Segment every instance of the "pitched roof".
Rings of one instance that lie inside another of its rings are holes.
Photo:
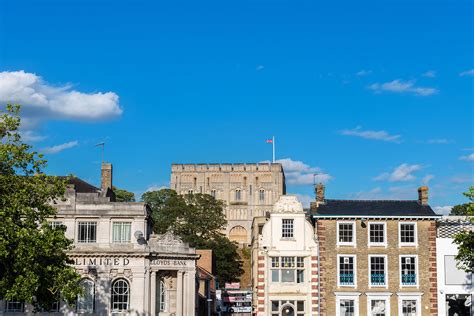
[[[59,178],[67,179],[67,183],[70,185],[74,185],[74,188],[77,193],[96,193],[100,191],[100,189],[86,182],[79,178],[71,176],[67,177],[68,176],[62,176]]]
[[[342,216],[438,216],[429,205],[422,205],[416,200],[335,200],[327,199],[324,204],[320,204],[317,208],[315,212],[313,210],[313,216],[323,215]]]

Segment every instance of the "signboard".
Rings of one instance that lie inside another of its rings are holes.
[[[164,267],[174,267],[178,266],[179,267],[183,267],[187,266],[187,260],[177,259],[153,259],[150,261],[150,265]]]
[[[99,257],[101,258],[88,258],[82,257],[84,258],[74,258],[74,265],[77,266],[128,266],[130,262],[129,258]]]
[[[225,283],[225,289],[240,289],[240,284],[239,282],[236,282],[232,283]]]

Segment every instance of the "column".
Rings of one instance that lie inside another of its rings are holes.
[[[188,273],[187,271],[185,272],[183,272],[183,293],[183,314],[184,316],[188,316],[189,315],[188,310],[189,301],[188,296]]]
[[[150,293],[151,292],[150,285],[150,271],[148,267],[145,267],[145,275],[143,293],[144,293],[143,308],[145,315],[149,315],[150,311],[150,295],[146,295],[146,293]]]
[[[187,295],[187,299],[186,303],[188,307],[188,315],[190,316],[194,316],[195,314],[196,293],[196,285],[195,280],[196,276],[195,271],[190,271],[186,274],[188,274],[187,281],[187,287],[186,291]]]
[[[150,313],[152,316],[156,315],[156,282],[156,271],[152,271],[151,274],[151,281],[150,279],[151,284],[150,297],[151,295],[150,302],[151,304]]]
[[[176,299],[177,303],[176,306],[176,316],[183,316],[183,275],[181,270],[177,271],[177,286]]]

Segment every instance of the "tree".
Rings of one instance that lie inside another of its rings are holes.
[[[468,230],[469,231],[464,231],[455,235],[454,241],[458,246],[458,253],[456,257],[457,262],[459,267],[467,272],[472,273],[474,272],[474,231]],[[469,198],[470,202],[467,203],[466,212],[464,215],[469,216],[472,223],[474,224],[474,187],[470,187],[468,192],[462,193]]]
[[[454,216],[464,216],[468,215],[468,211],[469,203],[466,203],[462,204],[453,206],[449,215]]]
[[[221,233],[227,223],[223,209],[224,205],[222,201],[218,200],[211,196],[206,194],[189,194],[185,196],[179,195],[173,190],[167,189],[163,189],[158,191],[153,191],[147,192],[142,195],[142,200],[148,204],[152,211],[152,216],[154,220],[154,233],[163,234],[168,230],[172,230],[177,235],[184,241],[189,243],[193,247],[200,249],[212,249],[216,260],[216,275],[221,283],[237,281],[243,272],[241,259],[237,252],[238,247],[235,243],[231,241]]]
[[[0,269],[0,296],[7,300],[15,300],[24,301],[32,304],[39,310],[49,310],[55,300],[61,299],[69,303],[74,302],[77,296],[81,291],[78,285],[79,276],[71,265],[72,261],[67,257],[66,253],[72,246],[72,241],[66,238],[63,227],[53,228],[47,223],[47,218],[54,217],[56,210],[50,203],[63,197],[65,190],[65,182],[59,178],[45,175],[42,171],[46,165],[46,161],[32,149],[30,145],[22,143],[18,129],[20,124],[19,106],[7,105],[6,110],[0,110]]]
[[[117,202],[135,202],[135,194],[126,190],[117,188],[118,187],[113,186],[113,191],[115,195],[116,201]]]

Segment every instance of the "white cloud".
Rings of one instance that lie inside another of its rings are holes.
[[[436,213],[440,215],[449,215],[452,209],[452,206],[436,206],[432,208],[435,212]]]
[[[167,186],[152,185],[148,187],[145,191],[146,192],[154,191],[158,191],[164,189],[169,189],[169,187]]]
[[[75,147],[79,144],[78,141],[72,141],[70,142],[65,143],[58,145],[56,145],[51,147],[47,147],[42,150],[41,151],[46,154],[55,154],[67,149],[69,149]]]
[[[397,167],[391,172],[389,172],[383,173],[374,178],[374,180],[379,181],[401,182],[406,181],[412,181],[416,179],[416,178],[412,173],[419,170],[423,168],[422,166],[417,164],[411,165],[404,163]]]
[[[411,93],[415,95],[422,96],[427,96],[435,94],[439,91],[435,88],[427,87],[421,87],[415,86],[415,80],[408,81],[404,81],[397,79],[390,82],[380,83],[375,83],[370,85],[369,88],[370,89],[377,93],[385,92],[402,93]]]
[[[46,139],[46,136],[42,135],[41,135],[31,130],[22,130],[20,133],[22,141],[29,143],[41,141],[45,139]]]
[[[256,70],[259,71],[263,70],[264,68],[264,66],[262,65],[257,65]]]
[[[372,189],[368,191],[360,191],[349,195],[350,198],[358,200],[393,200],[408,199],[412,199],[416,198],[417,190],[415,187],[407,186],[394,186],[396,187],[391,187],[386,191],[382,190],[382,188],[378,187]]]
[[[443,138],[439,138],[441,139],[431,139],[426,142],[429,144],[448,144],[452,142],[450,141],[449,140],[444,138]]]
[[[372,74],[372,70],[365,70],[363,69],[356,73],[357,76],[366,76]]]
[[[318,167],[312,167],[308,165],[301,161],[293,160],[290,158],[284,158],[282,159],[276,160],[277,163],[281,163],[283,167],[285,173],[286,183],[290,185],[308,185],[313,184],[314,180],[317,183],[321,182],[325,183],[334,178],[329,174],[322,172],[322,169]],[[267,163],[270,161],[262,161],[262,163]]]
[[[458,176],[453,176],[449,181],[453,183],[467,183],[474,182],[474,176],[472,175],[456,175]]]
[[[472,69],[464,71],[459,74],[461,76],[474,76],[474,69]]]
[[[463,160],[470,161],[474,161],[474,153],[473,153],[471,154],[470,154],[466,156],[462,156],[458,159]]]
[[[431,174],[427,174],[424,178],[423,176],[422,182],[425,186],[426,185],[434,178],[435,178],[435,176]]]
[[[436,71],[432,70],[430,70],[422,74],[423,77],[434,78],[436,77]]]
[[[17,103],[22,105],[22,116],[24,116],[25,124],[21,124],[23,128],[31,128],[41,121],[51,119],[61,119],[84,120],[92,121],[106,119],[121,115],[122,111],[119,105],[119,98],[117,94],[113,92],[105,92],[85,93],[74,90],[71,85],[52,85],[43,80],[43,78],[33,73],[29,73],[22,70],[10,72],[8,71],[0,72],[0,103]]]
[[[308,195],[303,194],[299,194],[289,193],[291,195],[296,195],[298,199],[302,204],[304,208],[309,208],[311,202],[315,201],[315,197]]]
[[[342,135],[351,136],[355,136],[367,139],[381,140],[384,141],[400,143],[401,142],[400,137],[401,139],[401,135],[391,135],[387,132],[382,130],[380,131],[366,130],[362,130],[362,126],[357,126],[356,128],[343,130],[339,132]]]

